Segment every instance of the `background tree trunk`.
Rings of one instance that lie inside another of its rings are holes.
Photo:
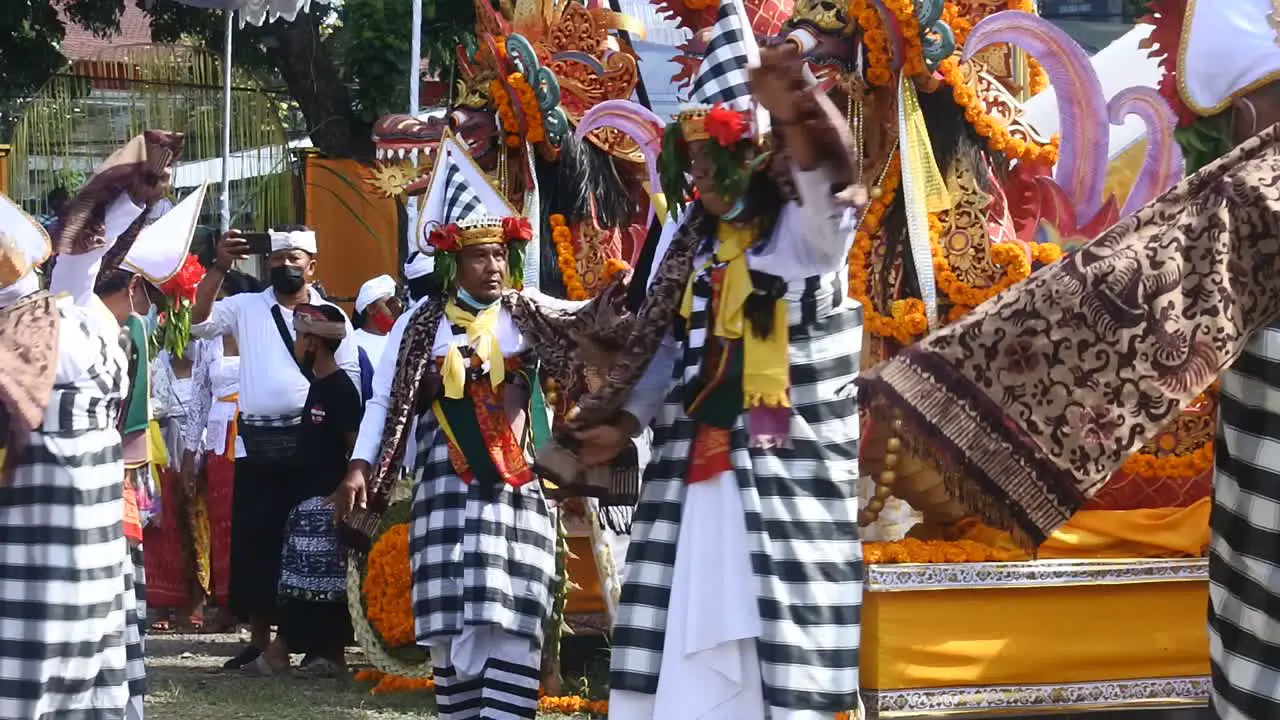
[[[259,36],[269,59],[278,69],[291,97],[296,101],[307,122],[310,138],[315,148],[331,157],[348,158],[370,162],[374,157],[374,147],[371,137],[371,126],[359,118],[353,108],[349,94],[331,57],[321,42],[318,13],[304,13],[293,22],[276,21],[261,28]]]

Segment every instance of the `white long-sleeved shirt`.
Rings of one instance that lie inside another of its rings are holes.
[[[299,369],[293,355],[293,346],[285,346],[273,317],[272,308],[278,306],[274,291],[269,288],[259,293],[243,293],[215,302],[208,320],[192,327],[193,337],[209,338],[232,334],[241,350],[239,403],[242,421],[250,425],[290,425],[299,420],[311,384]],[[334,358],[358,388],[360,383],[358,352],[348,320],[347,325],[348,336],[341,344]],[[282,318],[291,338],[296,338],[292,309],[280,307]],[[331,305],[313,287],[310,291],[309,303]]]
[[[371,396],[367,402],[352,456],[352,460],[363,460],[375,465],[380,448],[389,404],[391,388],[394,381],[401,344],[406,330],[413,316],[427,298],[417,301],[400,316],[386,337],[386,345],[380,361],[375,366]],[[496,330],[500,347],[505,357],[528,349],[524,339],[516,328],[508,313],[504,309]],[[454,335],[447,322],[441,321],[433,348],[433,355],[438,357],[447,350],[450,344],[466,344],[465,335]],[[570,310],[583,306],[586,302],[563,300],[550,297],[528,288],[524,293],[544,305],[555,308]],[[409,471],[415,466],[416,458],[410,445],[401,463]],[[415,436],[415,424],[411,425],[408,436],[411,441]]]
[[[50,292],[54,294],[67,293],[77,306],[87,306],[94,296],[94,285],[105,254],[142,213],[144,209],[135,205],[127,192],[123,192],[108,205],[104,217],[105,245],[90,252],[77,255],[58,255],[50,280]]]
[[[772,241],[759,253],[747,252],[748,266],[792,282],[813,276],[843,271],[856,232],[857,214],[853,208],[837,205],[831,192],[831,182],[825,170],[792,172],[802,204],[789,203],[782,208],[774,229]],[[669,331],[645,372],[632,390],[623,409],[636,417],[641,428],[649,426],[663,404],[673,381],[673,371],[681,349]],[[651,284],[683,218],[664,225],[647,283]],[[695,272],[711,260],[708,256],[694,260]]]
[[[378,335],[362,329],[355,330],[353,337],[358,347],[364,349],[372,366],[376,369],[380,363],[383,354],[388,344],[388,335]]]
[[[396,370],[401,342],[411,319],[426,299],[422,298],[415,302],[400,315],[387,335],[383,353],[375,364],[372,381],[371,397],[367,400],[358,435],[352,454],[352,460],[363,460],[374,465],[380,448],[390,399],[390,393]],[[413,452],[407,450],[402,464],[408,469],[413,468],[416,459]],[[409,437],[413,437],[414,429],[411,425]]]

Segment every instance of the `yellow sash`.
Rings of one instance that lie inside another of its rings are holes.
[[[746,254],[755,237],[755,227],[736,226],[722,221],[718,227],[716,260],[727,265],[719,289],[712,330],[713,335],[729,340],[742,339],[744,355],[743,387],[745,407],[789,407],[789,333],[786,300],[779,299],[774,302],[773,330],[767,338],[761,338],[756,333],[746,331],[744,306],[753,289]],[[692,289],[697,272],[690,278],[681,307],[681,314],[687,321],[692,315]]]
[[[477,314],[469,312],[456,304],[455,300],[451,299],[445,309],[445,316],[451,324],[461,327],[466,331],[467,341],[482,364],[487,367],[492,386],[497,389],[505,379],[505,363],[498,344],[496,329],[501,303],[495,303]],[[457,345],[451,344],[445,356],[442,368],[445,397],[452,399],[461,399],[464,395],[466,375],[466,363]]]

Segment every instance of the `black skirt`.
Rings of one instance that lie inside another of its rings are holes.
[[[282,601],[278,611],[278,630],[291,653],[322,654],[353,644],[353,632],[347,604],[343,602],[319,602],[286,597]]]
[[[275,618],[281,553],[287,520],[294,504],[293,497],[297,471],[296,448],[298,428],[263,428],[241,424],[239,433],[245,444],[246,457],[236,459],[232,506],[231,559],[229,602],[231,613],[246,622],[251,615]]]

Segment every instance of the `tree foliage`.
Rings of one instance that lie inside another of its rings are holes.
[[[366,158],[372,155],[371,126],[378,116],[407,109],[411,0],[344,0],[331,9],[318,3],[292,22],[275,21],[263,27],[234,28],[233,57],[237,68],[254,74],[267,87],[286,91],[300,110],[315,147],[332,156]],[[67,63],[60,50],[68,21],[106,38],[116,31],[127,1],[143,9],[151,24],[152,36],[157,42],[194,44],[222,54],[225,23],[219,12],[186,6],[171,0],[3,0],[7,11],[0,14],[0,95],[12,101],[29,96]],[[470,0],[425,0],[422,42],[423,54],[430,71],[447,75],[452,65],[455,46],[472,32],[475,17]]]

